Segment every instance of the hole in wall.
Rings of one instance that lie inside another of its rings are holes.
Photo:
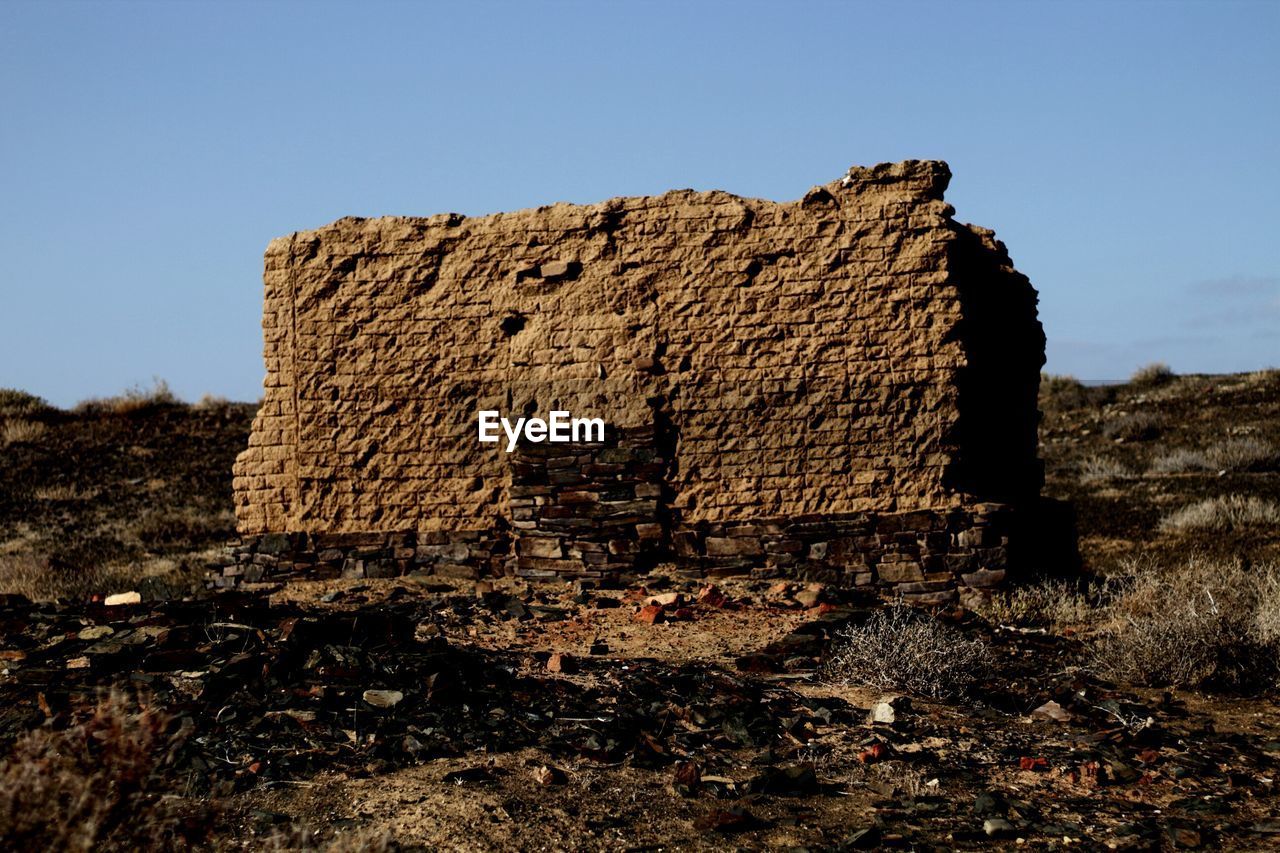
[[[515,313],[504,318],[500,324],[501,331],[508,337],[512,336],[523,330],[526,324],[526,319],[522,316]]]

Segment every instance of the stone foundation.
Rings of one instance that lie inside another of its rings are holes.
[[[668,536],[656,516],[656,500],[637,496],[648,491],[646,482],[636,481],[628,495],[595,491],[595,501],[564,497],[592,491],[592,483],[545,483],[523,499],[544,498],[517,507],[516,529],[446,533],[276,534],[247,538],[232,548],[229,564],[210,578],[210,586],[227,588],[246,582],[283,580],[294,577],[390,578],[410,573],[473,578],[517,575],[532,579],[578,579],[601,583],[633,580],[658,561],[668,561],[685,576],[749,575],[760,578],[787,578],[878,590],[922,605],[974,600],[1004,581],[1008,567],[1010,535],[1018,520],[1013,510],[998,503],[961,509],[883,514],[863,513],[676,527]],[[542,479],[555,470],[556,455],[549,452],[527,470],[527,477]],[[556,507],[571,507],[572,513],[557,512]]]
[[[860,513],[824,517],[815,516],[737,524],[702,525],[697,528],[677,530],[672,536],[676,562],[684,572],[711,576],[748,573],[755,577],[819,581],[843,587],[874,587],[919,604],[939,604],[969,597],[1002,583],[1006,575],[1014,512],[1001,504],[985,504],[969,509],[882,514]]]
[[[511,542],[504,530],[495,529],[484,531],[316,534],[300,533],[274,534],[246,537],[230,546],[227,562],[219,571],[210,573],[207,584],[212,588],[234,588],[241,584],[302,578],[315,579],[338,578],[388,578],[414,573],[473,578],[502,574]]]

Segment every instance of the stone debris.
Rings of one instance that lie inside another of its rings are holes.
[[[103,602],[106,606],[112,606],[138,604],[142,601],[141,594],[135,591],[120,593],[106,596]]]
[[[564,631],[598,613],[580,589],[510,588],[430,592],[419,586],[354,591],[330,604],[271,603],[259,596],[228,592],[203,601],[153,602],[130,608],[31,604],[11,599],[0,611],[0,737],[8,742],[33,727],[58,727],[88,710],[107,686],[144,691],[149,703],[181,717],[184,736],[174,767],[221,793],[309,780],[319,774],[369,775],[436,761],[454,762],[431,777],[451,787],[509,791],[522,783],[547,796],[621,767],[635,784],[651,784],[688,804],[696,832],[748,834],[804,824],[816,803],[847,795],[854,778],[868,822],[831,829],[846,848],[963,848],[1024,838],[1039,846],[1075,838],[1087,846],[1212,848],[1226,836],[1258,849],[1280,833],[1269,813],[1280,741],[1220,733],[1175,699],[1147,703],[1074,669],[1041,667],[1033,655],[1074,649],[1072,638],[1002,632],[958,610],[948,616],[960,629],[985,635],[1002,660],[964,706],[890,694],[860,707],[821,686],[820,661],[841,627],[868,617],[873,602],[857,593],[828,589],[830,612],[781,608],[767,581],[726,583],[727,610],[707,602],[705,581],[678,581],[613,591],[638,607],[658,590],[689,596],[702,618],[730,618],[787,628],[760,631],[769,642],[726,667],[702,659],[680,663],[616,653],[586,628],[573,652],[532,650],[568,646]],[[523,639],[505,650],[476,643],[477,628],[519,631]],[[612,613],[624,633],[650,634],[627,613]],[[1024,708],[1057,707],[1048,726]],[[1160,812],[1135,810],[1138,802],[1159,803]],[[514,768],[502,757],[524,755]]]
[[[405,698],[402,692],[394,690],[366,690],[362,695],[363,700],[370,705],[379,708],[385,709],[393,707],[397,705]]]
[[[909,698],[900,696],[892,696],[883,698],[873,705],[868,715],[868,722],[892,725],[897,722],[902,714],[910,710],[911,703]]]
[[[1073,716],[1067,711],[1056,701],[1050,700],[1032,711],[1030,715],[1033,719],[1044,720],[1061,723],[1071,722]]]

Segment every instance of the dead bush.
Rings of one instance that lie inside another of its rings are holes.
[[[78,502],[91,500],[99,494],[99,489],[83,489],[70,483],[37,487],[32,494],[36,500],[51,502]]]
[[[101,415],[106,414],[127,415],[152,411],[157,409],[184,405],[182,401],[175,395],[164,380],[156,377],[151,388],[136,386],[117,396],[101,398],[92,398],[78,403],[74,409],[77,413],[89,415]]]
[[[1276,681],[1280,633],[1280,567],[1268,565],[1249,568],[1239,561],[1224,561],[1195,556],[1170,569],[1149,560],[1130,561],[1113,581],[1114,592],[1106,612],[1108,624],[1093,643],[1092,659],[1103,674],[1122,681],[1151,686],[1208,687],[1231,690],[1252,690],[1273,685]]]
[[[174,795],[168,774],[181,738],[167,717],[147,707],[135,707],[119,693],[105,697],[86,719],[63,730],[37,729],[22,737],[0,767],[0,837],[6,850],[28,851],[163,850],[189,848],[205,838],[210,821],[192,803]]]
[[[897,690],[931,697],[947,697],[965,693],[990,663],[991,656],[985,642],[973,639],[904,604],[896,604],[877,611],[862,624],[849,627],[838,633],[822,669],[822,676],[830,682],[862,685],[884,690]]]
[[[1160,413],[1141,411],[1121,416],[1104,424],[1102,430],[1103,436],[1112,440],[1139,441],[1147,440],[1157,437],[1167,424],[1167,418]]]
[[[1238,472],[1275,470],[1280,464],[1280,455],[1270,443],[1254,437],[1245,437],[1229,440],[1208,449],[1207,453],[1208,461],[1213,469]]]
[[[1094,483],[1128,478],[1133,476],[1132,472],[1119,461],[1106,457],[1095,455],[1084,458],[1079,464],[1079,480],[1083,483]]]
[[[1280,525],[1280,504],[1252,496],[1240,495],[1227,495],[1203,500],[1186,506],[1172,513],[1160,522],[1160,529],[1167,531],[1179,532],[1194,531],[1230,532],[1251,528]]]
[[[0,417],[11,418],[27,418],[36,417],[53,411],[53,407],[48,404],[44,399],[26,392],[16,389],[0,388]]]
[[[1211,468],[1206,452],[1187,448],[1179,448],[1162,453],[1153,459],[1148,472],[1158,475],[1179,474],[1210,470]]]
[[[1165,384],[1173,380],[1176,376],[1169,366],[1161,362],[1155,362],[1139,368],[1131,376],[1129,381],[1131,385],[1142,387],[1153,387]]]
[[[46,431],[46,426],[43,422],[21,419],[7,420],[0,430],[0,439],[4,445],[29,444],[36,442]]]
[[[1086,404],[1089,398],[1087,390],[1083,384],[1073,376],[1041,373],[1039,394],[1041,402],[1047,407],[1061,409],[1071,409],[1080,407]]]
[[[1095,617],[1095,609],[1088,595],[1076,585],[1062,580],[1051,579],[1031,584],[1023,584],[995,592],[989,601],[979,607],[977,612],[990,622],[1023,627],[1042,627],[1057,630],[1067,627],[1088,624]]]
[[[1204,450],[1180,448],[1165,453],[1152,460],[1150,471],[1155,474],[1171,474],[1210,471],[1246,472],[1275,470],[1280,464],[1280,455],[1270,443],[1254,437],[1225,440]]]
[[[63,566],[29,553],[19,553],[15,555],[0,556],[0,593],[26,597],[34,601],[57,601],[62,598],[71,601],[84,601],[109,585],[108,573],[96,566],[76,567]]]

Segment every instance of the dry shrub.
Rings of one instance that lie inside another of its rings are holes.
[[[74,409],[77,413],[91,415],[101,415],[106,414],[127,415],[152,411],[157,409],[184,405],[182,401],[173,393],[165,380],[156,377],[151,388],[136,386],[117,396],[101,398],[93,398],[80,402]]]
[[[99,489],[82,489],[74,485],[65,484],[38,487],[32,494],[38,501],[58,502],[75,502],[91,500],[99,494]]]
[[[1207,455],[1204,451],[1185,448],[1178,448],[1163,453],[1152,460],[1149,470],[1151,474],[1162,475],[1186,473],[1211,470]]]
[[[122,591],[133,588],[131,579],[120,569],[108,570],[95,563],[80,566],[70,566],[29,553],[0,555],[0,594],[20,594],[32,601],[52,601],[61,600],[82,601],[90,599],[93,595]]]
[[[39,416],[53,411],[53,407],[42,398],[17,389],[0,388],[0,416],[8,418],[25,418]]]
[[[1092,650],[1094,663],[1100,671],[1114,679],[1151,686],[1209,687],[1232,690],[1252,690],[1276,683],[1280,630],[1280,566],[1266,565],[1250,568],[1240,561],[1224,561],[1195,556],[1169,570],[1150,560],[1130,561],[1113,581],[1115,591],[1107,611],[1110,625],[1098,637]]]
[[[1039,393],[1042,403],[1048,408],[1067,409],[1077,408],[1086,404],[1089,398],[1087,388],[1073,376],[1042,373],[1040,379],[1040,388]]]
[[[1167,418],[1159,413],[1141,411],[1125,415],[1104,424],[1102,430],[1103,436],[1113,440],[1139,441],[1156,438],[1167,424]]]
[[[1270,443],[1253,437],[1226,440],[1202,451],[1184,448],[1176,449],[1163,454],[1152,461],[1150,471],[1155,474],[1172,474],[1202,471],[1221,471],[1240,472],[1273,470],[1280,466],[1280,455]]]
[[[47,429],[43,422],[21,419],[7,420],[0,430],[0,440],[4,445],[25,444],[33,443],[41,437]]]
[[[1153,387],[1165,384],[1177,377],[1167,364],[1160,362],[1155,362],[1139,368],[1130,377],[1130,384],[1142,387]]]
[[[1058,630],[1066,627],[1087,624],[1094,618],[1095,610],[1088,596],[1077,585],[1061,580],[1051,579],[1032,584],[1019,585],[995,592],[990,599],[978,608],[980,615],[992,622],[1025,627],[1042,627]]]
[[[198,410],[212,410],[219,411],[225,409],[231,405],[230,401],[226,397],[205,393],[192,407]]]
[[[1274,470],[1280,466],[1280,455],[1271,444],[1258,438],[1247,437],[1228,440],[1210,448],[1206,453],[1212,469],[1237,472]]]
[[[822,669],[822,677],[835,683],[856,684],[886,690],[898,690],[924,696],[943,697],[963,694],[971,688],[979,674],[990,666],[991,656],[985,642],[973,639],[904,604],[896,604],[877,611],[862,624],[848,627],[838,633]]]
[[[1238,495],[1227,495],[1203,500],[1186,506],[1172,513],[1160,522],[1161,530],[1178,532],[1193,531],[1231,532],[1256,527],[1280,525],[1280,504],[1252,496]]]
[[[1083,459],[1079,464],[1079,480],[1083,483],[1090,483],[1101,482],[1132,477],[1132,472],[1119,461],[1106,457],[1094,455]]]
[[[111,694],[98,704],[87,719],[60,731],[42,728],[22,736],[0,768],[0,839],[5,849],[25,851],[157,850],[189,848],[207,835],[209,819],[188,801],[175,796],[168,775],[181,738],[167,717],[147,707],[135,709],[121,694]]]

